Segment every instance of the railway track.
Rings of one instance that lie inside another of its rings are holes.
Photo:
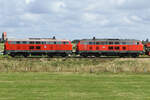
[[[115,57],[117,56],[113,57],[104,57],[106,56],[98,57],[85,57],[87,58],[78,56],[62,57],[53,57],[41,56],[43,57],[39,56],[31,56],[24,58],[26,57],[18,56],[17,56],[12,58],[21,58],[30,59],[35,58],[36,59],[47,58],[51,59],[62,58],[67,59],[72,58],[76,58],[89,59],[113,59],[118,58],[116,59],[121,58],[119,59],[128,58],[136,59],[140,59],[143,58],[141,59],[146,58],[150,58],[150,56],[143,56],[134,58],[132,57]],[[4,56],[4,58],[5,58],[5,57]],[[7,57],[6,56],[6,58],[7,58]]]

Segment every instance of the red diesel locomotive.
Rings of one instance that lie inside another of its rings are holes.
[[[91,56],[97,56],[95,57],[104,56],[121,56],[119,57],[129,56],[136,57],[140,55],[141,54],[143,54],[144,48],[144,47],[141,41],[137,40],[127,39],[86,39],[79,41],[76,48],[76,53],[79,54],[84,57]]]
[[[39,38],[31,38],[29,39],[7,39],[5,42],[4,49],[5,47],[4,52],[4,54],[7,54],[13,57],[17,55],[24,55],[22,56],[26,57],[30,55],[48,55],[49,57],[56,56],[60,56],[64,57],[67,56],[67,55],[72,53],[72,46],[71,41],[65,40],[59,40],[47,38],[48,39],[44,38],[45,39]]]

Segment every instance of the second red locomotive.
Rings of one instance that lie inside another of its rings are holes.
[[[140,55],[141,54],[143,54],[144,48],[144,47],[141,41],[137,40],[127,39],[86,39],[79,41],[79,43],[77,44],[77,48],[76,50],[77,54],[81,54],[80,55],[85,57],[90,56],[97,56],[95,57],[104,56],[121,56],[119,57],[129,56],[136,57]]]

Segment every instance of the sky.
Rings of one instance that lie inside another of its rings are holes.
[[[97,38],[113,38],[130,39],[134,39],[145,40],[146,38],[150,38],[150,0],[0,0],[0,33],[7,32],[9,38],[32,38],[30,37],[37,38],[50,38],[54,36],[60,39],[66,39],[71,40],[76,39],[91,38],[95,36]]]

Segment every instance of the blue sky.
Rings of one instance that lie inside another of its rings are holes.
[[[94,36],[97,38],[125,38],[145,40],[147,37],[150,38],[150,0],[0,0],[0,32],[7,32],[9,38],[18,38],[41,37],[51,37],[55,35],[57,39],[58,38],[67,39],[71,40],[74,39],[91,38]]]

